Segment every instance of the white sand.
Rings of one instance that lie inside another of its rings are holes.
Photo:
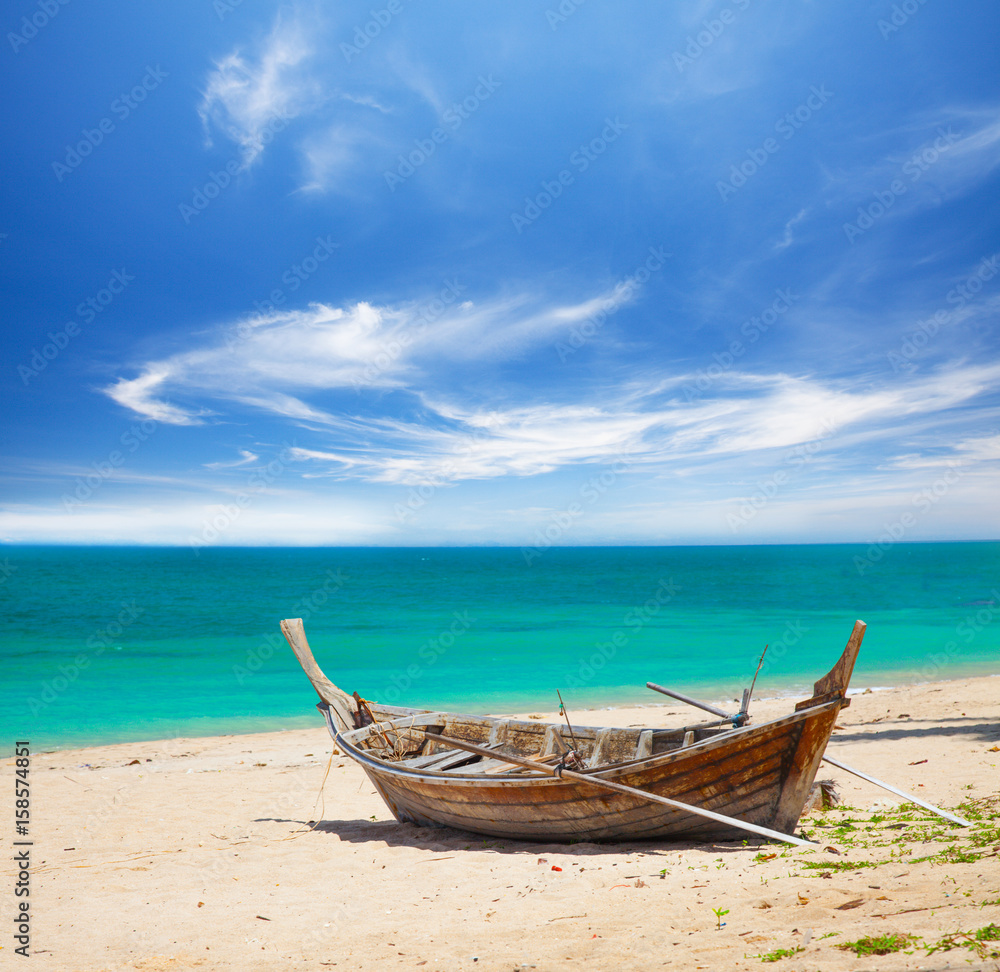
[[[318,717],[316,730],[108,746],[32,756],[31,959],[13,955],[13,879],[3,882],[3,967],[42,970],[196,969],[206,970],[395,969],[454,970],[571,969],[734,969],[823,970],[1000,967],[966,950],[859,958],[832,946],[864,935],[900,932],[935,937],[1000,922],[1000,893],[997,854],[968,863],[894,861],[877,868],[834,873],[828,880],[800,865],[811,860],[862,860],[868,852],[840,844],[841,855],[764,845],[773,860],[755,861],[760,848],[731,844],[535,845],[397,824],[356,765],[334,757],[321,811],[315,805],[332,743]],[[944,806],[1000,792],[1000,679],[978,678],[856,695],[830,745],[830,754]],[[574,713],[577,723],[675,725],[692,721],[691,711],[675,705]],[[863,809],[901,801],[838,770],[819,775],[836,780],[845,803]],[[790,711],[788,700],[769,700],[751,706],[756,721]],[[767,966],[757,956],[777,948],[792,948],[809,940],[805,951]],[[942,849],[909,843],[914,857]],[[720,931],[712,908],[729,909]]]

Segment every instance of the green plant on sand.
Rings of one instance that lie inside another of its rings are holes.
[[[717,930],[721,930],[722,924],[722,917],[729,913],[729,909],[717,908],[713,908],[712,911],[716,915],[717,919]]]
[[[778,948],[768,953],[758,956],[762,962],[775,962],[781,959],[794,956],[796,954],[806,950],[801,946],[797,946],[791,949],[786,949]]]
[[[937,951],[946,951],[956,948],[966,948],[975,952],[979,958],[1000,958],[1000,946],[995,947],[985,944],[989,942],[1000,942],[1000,926],[992,923],[975,931],[967,932],[960,931],[944,935],[936,943],[926,946],[928,955],[932,954]]]
[[[980,959],[1000,958],[1000,945],[994,946],[989,943],[1000,942],[1000,926],[991,923],[974,931],[958,931],[944,934],[935,942],[922,942],[922,936],[905,934],[889,933],[878,936],[865,936],[856,941],[835,945],[835,948],[852,951],[859,956],[884,955],[910,948],[923,948],[928,956],[939,951],[947,951],[958,948],[964,948],[974,952]]]
[[[833,946],[838,949],[854,951],[857,956],[884,955],[902,950],[914,944],[916,940],[914,936],[892,933],[887,933],[879,936],[865,936],[853,942],[844,943]]]

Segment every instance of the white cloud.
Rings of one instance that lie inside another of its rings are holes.
[[[989,435],[966,437],[952,444],[946,444],[929,453],[909,453],[893,457],[885,463],[885,468],[913,470],[933,470],[943,467],[952,468],[968,464],[1000,463],[1000,434],[995,433]]]
[[[988,462],[1000,462],[1000,433],[995,432],[989,436],[971,437],[956,443],[955,448],[956,455],[969,461]]]
[[[259,460],[259,455],[248,450],[240,448],[239,453],[241,458],[237,460],[225,461],[217,461],[204,464],[205,468],[212,469],[223,469],[240,467]]]
[[[305,180],[299,188],[299,192],[318,192],[339,191],[345,193],[358,192],[357,181],[354,177],[363,159],[369,155],[372,149],[381,145],[386,140],[376,132],[376,126],[355,121],[340,120],[324,129],[310,133],[302,139],[298,147],[301,154]],[[345,98],[358,104],[364,103],[354,98]]]
[[[121,379],[114,385],[104,389],[111,398],[126,408],[145,418],[168,424],[181,425],[201,424],[201,416],[208,414],[207,410],[188,411],[151,397],[170,377],[170,369],[162,367],[158,368],[153,367],[137,378],[132,380]]]
[[[256,498],[252,506],[240,510],[239,516],[232,517],[233,503],[191,498],[176,502],[153,502],[118,498],[112,505],[92,501],[69,516],[60,506],[10,505],[0,511],[0,541],[17,543],[48,542],[94,544],[167,544],[212,546],[204,541],[206,524],[221,523],[223,528],[210,535],[215,543],[226,545],[330,545],[375,542],[392,532],[393,524],[383,511],[355,502],[339,502],[335,510],[318,496],[304,495]]]
[[[1000,107],[969,109],[956,107],[931,113],[922,113],[904,125],[880,134],[879,138],[891,138],[894,147],[878,160],[837,175],[829,174],[828,189],[834,198],[841,196],[844,202],[870,199],[875,191],[887,194],[893,181],[902,186],[902,192],[893,189],[890,213],[900,214],[940,205],[942,195],[954,198],[971,191],[983,182],[1000,163]]]
[[[222,59],[208,77],[199,112],[208,134],[215,127],[242,148],[244,165],[250,165],[260,154],[273,133],[294,117],[315,107],[321,101],[317,86],[300,68],[314,52],[305,30],[298,22],[286,22],[279,19],[256,57],[246,56],[237,49]]]
[[[1000,108],[990,108],[960,112],[960,118],[964,117],[965,122],[960,140],[953,145],[953,155],[959,158],[971,157],[974,168],[982,171],[983,175],[987,174],[1000,163]]]
[[[539,307],[527,295],[474,305],[458,299],[465,288],[457,281],[450,281],[432,299],[391,307],[376,307],[363,301],[345,309],[315,303],[306,309],[271,313],[225,327],[208,345],[147,364],[137,378],[121,380],[103,390],[118,403],[145,417],[176,425],[201,424],[216,411],[199,405],[180,405],[166,398],[203,398],[236,402],[284,417],[332,425],[341,424],[341,419],[303,401],[301,395],[315,391],[418,388],[425,377],[449,362],[493,359],[518,354],[528,347],[546,343],[598,312],[611,314],[634,296],[636,287],[621,283],[600,295],[574,303]]]
[[[1000,379],[1000,365],[953,364],[900,377],[882,386],[782,373],[724,372],[693,402],[684,393],[693,375],[632,372],[626,382],[597,374],[578,384],[536,382],[545,372],[536,359],[523,380],[496,392],[483,377],[492,367],[541,354],[558,367],[555,347],[578,324],[601,312],[611,315],[636,295],[626,282],[586,298],[554,304],[522,295],[471,303],[460,282],[452,281],[433,299],[388,307],[362,302],[343,309],[320,304],[258,317],[221,330],[199,347],[144,366],[137,378],[120,380],[105,390],[110,397],[142,416],[178,426],[225,420],[249,410],[298,426],[309,437],[292,451],[303,475],[401,485],[529,476],[626,457],[630,466],[668,468],[678,476],[737,458],[748,469],[776,451],[823,439],[825,452],[880,449],[879,459],[898,453],[901,429],[909,430],[925,455],[943,433],[934,432],[943,416],[989,392]],[[462,371],[474,366],[476,378],[463,381]],[[970,446],[969,457],[985,458]]]
[[[793,228],[805,218],[807,214],[807,209],[803,208],[793,217],[785,223],[783,239],[775,245],[775,249],[780,250],[784,249],[791,245],[794,240]]]

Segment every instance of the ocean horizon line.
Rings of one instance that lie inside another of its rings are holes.
[[[525,543],[487,542],[424,543],[403,544],[355,543],[273,543],[250,542],[246,543],[211,543],[199,548],[201,552],[209,550],[240,550],[249,549],[266,550],[285,549],[289,550],[352,549],[404,550],[419,549],[502,549],[517,550],[533,546]],[[854,540],[788,540],[778,539],[739,543],[708,539],[700,541],[643,543],[615,541],[549,544],[545,549],[596,549],[699,548],[703,547],[746,548],[785,546],[869,546],[877,543],[878,537]],[[170,550],[191,547],[190,542],[164,543],[147,543],[126,540],[97,542],[85,541],[15,541],[0,538],[0,548],[20,548],[157,549]],[[1000,542],[999,537],[892,539],[892,546],[909,546],[943,544],[972,544]]]

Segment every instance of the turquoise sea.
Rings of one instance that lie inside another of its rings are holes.
[[[347,691],[390,702],[481,711],[553,710],[558,688],[570,710],[662,699],[643,687],[648,679],[706,698],[734,698],[749,683],[764,645],[770,645],[756,689],[758,696],[803,692],[836,661],[858,617],[869,624],[853,683],[855,688],[1000,673],[1000,542],[897,544],[881,550],[854,545],[550,548],[528,563],[520,548],[203,548],[59,547],[7,547],[0,571],[0,655],[3,663],[0,750],[8,752],[16,739],[30,739],[35,750],[134,740],[258,731],[320,724],[313,692],[279,633],[280,618],[302,617],[317,660],[331,679]]]

